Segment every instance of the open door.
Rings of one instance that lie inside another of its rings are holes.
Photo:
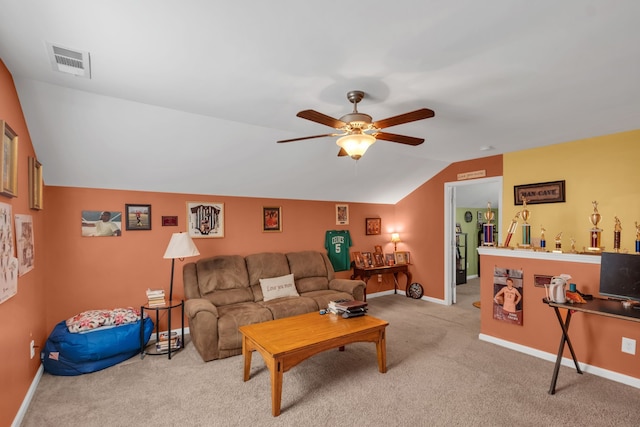
[[[485,209],[489,200],[482,199],[473,201],[460,200],[461,195],[468,192],[460,188],[464,186],[478,186],[473,188],[475,194],[486,194],[485,191],[491,194],[492,208],[498,209],[498,218],[502,219],[502,211],[501,207],[502,199],[502,177],[493,177],[464,181],[445,183],[445,207],[444,211],[445,217],[444,225],[445,229],[444,238],[445,262],[444,269],[445,273],[444,282],[444,298],[447,305],[456,303],[456,276],[455,272],[456,260],[456,246],[455,237],[456,211],[457,207]],[[500,241],[501,235],[501,229],[499,221],[496,225],[498,232],[498,241]],[[471,247],[467,250],[473,250]]]

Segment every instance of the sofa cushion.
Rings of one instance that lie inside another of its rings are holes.
[[[244,257],[236,255],[209,257],[208,258],[197,261],[197,276],[199,289],[201,296],[211,301],[217,306],[225,305],[249,301],[253,301],[253,294],[249,285],[247,270]]]
[[[298,252],[287,253],[286,256],[289,263],[290,270],[294,275],[298,292],[300,293],[318,290],[325,290],[329,289],[329,272],[325,263],[322,253],[315,251],[302,251]]]
[[[242,337],[239,331],[239,327],[245,325],[268,321],[273,319],[271,311],[264,307],[254,302],[250,302],[218,307],[219,314],[218,323],[218,348],[221,350],[228,350],[237,349],[242,347]]]
[[[263,300],[266,302],[271,300],[286,297],[298,297],[299,295],[295,286],[293,273],[288,275],[272,278],[268,278],[260,279],[260,284],[263,296]]]
[[[263,301],[263,296],[259,280],[265,278],[272,278],[286,275],[290,273],[289,266],[286,256],[282,253],[259,253],[246,256],[245,261],[249,277],[249,281],[254,297],[254,301]]]
[[[266,302],[264,301],[257,303],[271,311],[274,319],[279,319],[311,312],[317,311],[319,308],[314,299],[302,297],[287,297],[271,300]]]

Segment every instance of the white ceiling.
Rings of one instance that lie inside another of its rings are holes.
[[[298,0],[246,1],[91,0],[1,0],[0,56],[13,75],[32,139],[48,185],[205,194],[382,203],[397,202],[452,162],[640,128],[640,3],[636,0],[537,0],[421,0],[371,1],[331,0],[311,3]],[[388,128],[388,132],[427,139],[417,148],[378,140],[359,162],[338,157],[334,137],[276,145],[276,140],[328,133],[333,129],[294,116],[299,110],[312,109],[337,118],[351,111],[346,92],[361,89],[367,94],[358,109],[377,120],[425,107],[435,111],[435,118]],[[48,58],[47,43],[90,52],[92,79],[84,79],[54,71]]]

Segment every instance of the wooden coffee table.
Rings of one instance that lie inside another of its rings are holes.
[[[283,374],[304,360],[320,352],[358,342],[372,342],[376,344],[378,367],[379,372],[386,373],[386,355],[385,330],[388,322],[367,315],[354,318],[345,319],[338,315],[329,313],[324,315],[315,312],[311,313],[250,325],[242,326],[238,329],[243,334],[244,381],[249,381],[250,375],[252,352],[257,351],[261,354],[270,372],[271,380],[272,416],[280,415]]]

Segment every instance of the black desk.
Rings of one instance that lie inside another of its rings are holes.
[[[565,343],[567,344],[571,353],[574,364],[578,373],[582,374],[569,337],[568,332],[571,318],[573,312],[580,312],[621,319],[622,320],[640,322],[640,310],[629,308],[624,308],[621,301],[598,299],[594,299],[581,304],[560,303],[548,302],[544,299],[542,301],[553,307],[562,330],[562,335],[549,391],[549,394],[555,394],[555,389],[560,366],[561,364]],[[559,309],[568,309],[566,318],[563,322]]]

